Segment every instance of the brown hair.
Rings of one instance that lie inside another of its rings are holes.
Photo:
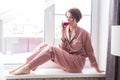
[[[77,22],[79,22],[82,17],[82,15],[81,11],[77,8],[72,8],[70,9],[65,13],[70,12],[72,16],[72,17],[76,19]]]

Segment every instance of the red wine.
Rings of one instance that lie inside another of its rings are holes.
[[[63,26],[65,27],[69,25],[69,22],[63,22]]]

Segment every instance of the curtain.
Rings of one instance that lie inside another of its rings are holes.
[[[107,59],[106,74],[106,79],[104,80],[120,80],[120,57],[111,55],[111,26],[114,25],[120,25],[120,0],[111,0],[110,4],[110,8],[109,21],[109,31],[108,40],[108,44]]]

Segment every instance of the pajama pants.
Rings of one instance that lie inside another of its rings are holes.
[[[27,58],[27,62],[25,63],[29,64],[29,66],[31,70],[35,70],[36,68],[49,60],[53,61],[54,62],[59,65],[62,69],[68,72],[74,72],[72,73],[76,72],[74,73],[79,72],[81,72],[84,66],[85,62],[85,57],[84,57],[80,55],[76,55],[70,54],[64,50],[60,48],[55,46],[51,46],[43,43],[43,45],[42,43],[34,54]]]

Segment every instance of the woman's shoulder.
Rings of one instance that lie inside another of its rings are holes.
[[[90,38],[91,37],[90,33],[86,30],[80,27],[77,27],[76,31],[77,29],[77,34],[81,36],[79,37],[85,38],[83,39],[87,38]]]
[[[83,28],[78,26],[77,25],[77,30],[76,28],[77,32],[79,32],[85,34],[89,34],[89,32]]]

